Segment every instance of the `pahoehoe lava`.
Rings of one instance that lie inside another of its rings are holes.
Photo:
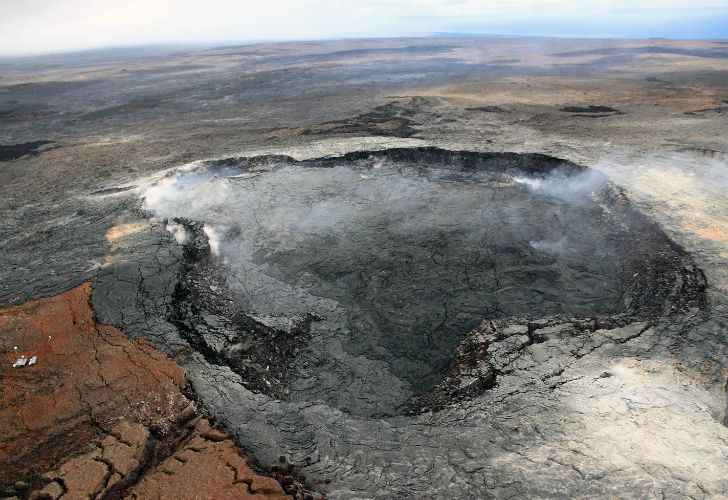
[[[497,382],[497,369],[480,347],[467,342],[468,334],[485,320],[502,321],[514,317],[548,326],[568,317],[582,328],[613,327],[705,306],[705,278],[686,253],[630,205],[623,193],[593,170],[541,154],[455,152],[433,148],[402,148],[299,161],[281,155],[209,161],[171,174],[146,192],[145,209],[184,230],[185,258],[170,320],[179,327],[186,339],[212,363],[226,365],[239,374],[249,389],[291,401],[318,401],[366,418],[437,409],[457,400],[474,397]],[[461,372],[481,362],[475,384]],[[538,343],[532,326],[523,331]]]

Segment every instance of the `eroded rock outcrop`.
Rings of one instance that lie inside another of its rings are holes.
[[[62,294],[0,311],[0,345],[4,354],[0,374],[3,382],[0,391],[0,474],[4,495],[25,498],[159,498],[173,494],[178,498],[255,498],[259,497],[288,498],[277,480],[261,475],[223,429],[215,427],[185,393],[186,384],[183,370],[146,340],[130,341],[117,327],[97,324],[90,303],[91,284],[87,283]],[[34,356],[36,363],[13,367],[17,358],[31,360]]]

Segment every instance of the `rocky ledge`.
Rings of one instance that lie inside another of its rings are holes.
[[[0,425],[4,430],[0,440],[0,495],[13,498],[159,498],[173,496],[177,498],[315,498],[300,474],[287,465],[275,466],[265,472],[250,461],[221,425],[203,412],[188,389],[182,368],[144,339],[130,340],[116,326],[97,324],[90,302],[91,284],[86,283],[60,295],[0,310],[0,348],[4,354],[0,370]]]

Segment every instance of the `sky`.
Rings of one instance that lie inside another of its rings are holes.
[[[728,38],[728,0],[0,0],[0,55],[22,55],[151,44],[223,44],[253,41],[323,39],[374,36],[406,36],[438,32],[546,36],[637,38],[661,37],[670,38]]]

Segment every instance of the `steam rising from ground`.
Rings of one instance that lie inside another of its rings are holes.
[[[188,235],[183,225],[176,223],[172,222],[168,222],[166,226],[167,231],[171,233],[177,242],[179,244],[184,245],[188,240]]]
[[[568,250],[570,246],[566,238],[562,238],[555,241],[544,240],[538,241],[529,241],[530,246],[536,250],[548,253],[559,254],[565,254]]]
[[[220,255],[220,248],[222,236],[213,226],[207,225],[203,225],[203,231],[207,237],[211,252],[216,257]]]
[[[525,186],[533,192],[543,195],[553,196],[567,202],[573,202],[584,199],[585,196],[600,190],[606,186],[608,178],[605,175],[597,171],[589,170],[575,174],[571,174],[561,170],[555,170],[542,177],[537,177],[515,176],[514,181]]]

